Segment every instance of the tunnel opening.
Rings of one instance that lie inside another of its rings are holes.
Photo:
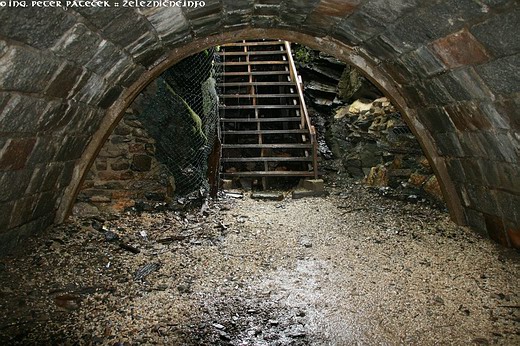
[[[348,47],[335,40],[323,40],[300,33],[294,33],[288,36],[284,30],[261,30],[257,33],[255,28],[240,33],[245,40],[253,37],[266,36],[266,32],[271,32],[273,37],[291,37],[312,47],[317,47],[340,58],[344,61],[348,61],[361,70],[363,74],[385,92],[401,112],[405,114],[411,130],[416,135],[425,151],[435,173],[440,179],[440,187],[445,197],[447,197],[446,201],[451,217],[459,223],[466,222],[460,202],[459,196],[454,187],[446,169],[445,163],[436,150],[435,143],[418,119],[414,109],[409,108],[405,100],[388,78],[385,71],[379,70],[365,57],[354,52]],[[138,92],[160,72],[164,71],[181,57],[198,52],[202,49],[211,47],[220,42],[232,42],[239,38],[235,34],[232,38],[227,34],[214,36],[209,40],[196,41],[187,45],[181,50],[174,50],[170,57],[154,68],[151,72],[144,75],[132,88],[128,90],[125,97],[120,102],[116,102],[108,113],[95,136],[84,153],[84,157],[75,168],[74,175],[79,174],[79,180],[73,180],[60,204],[57,214],[57,221],[62,220],[70,211],[72,204],[70,198],[76,195],[78,188],[87,167],[91,164],[95,154],[99,151],[101,142],[107,135],[107,129],[113,128],[115,120],[120,118],[123,111],[137,95]]]
[[[399,112],[377,87],[360,74],[357,69],[329,55],[302,45],[271,39],[256,39],[212,47],[190,56],[175,64],[154,80],[138,95],[104,144],[86,177],[73,210],[76,215],[94,215],[100,212],[121,212],[127,210],[161,210],[201,205],[210,191],[240,188],[246,191],[287,190],[302,189],[304,177],[323,178],[329,184],[341,184],[342,180],[357,180],[372,187],[381,195],[414,202],[429,200],[441,208],[445,207],[440,186],[419,144]],[[305,126],[313,128],[316,146],[299,150],[296,146],[311,144],[311,135]],[[296,83],[301,84],[302,96],[299,101]],[[303,117],[310,114],[308,126]],[[319,195],[324,192],[320,188],[314,194]]]

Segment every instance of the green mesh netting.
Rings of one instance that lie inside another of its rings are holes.
[[[185,59],[175,65],[162,74],[157,80],[157,89],[154,96],[147,98],[144,110],[140,113],[139,118],[149,133],[156,141],[156,156],[159,161],[166,165],[175,179],[176,195],[184,195],[199,189],[208,189],[207,174],[207,162],[217,135],[218,121],[218,96],[216,91],[217,65],[218,55],[215,54],[215,49],[209,49]]]

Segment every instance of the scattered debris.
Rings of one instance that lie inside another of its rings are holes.
[[[114,232],[109,230],[110,231],[106,231],[104,235],[106,241],[109,242],[115,241],[120,239],[118,234]]]
[[[183,293],[187,294],[192,292],[191,285],[187,283],[182,283],[184,284],[180,284],[177,286],[177,290],[181,293]]]
[[[284,195],[282,192],[270,191],[257,191],[259,192],[254,192],[251,194],[251,198],[254,199],[262,200],[281,201],[284,199]]]
[[[119,246],[123,249],[133,253],[136,254],[140,253],[140,251],[139,249],[135,247],[124,243],[120,243]]]
[[[56,305],[60,308],[70,311],[79,309],[79,307],[80,297],[79,297],[75,295],[67,294],[63,294],[65,295],[56,296],[54,299]]]
[[[174,235],[176,236],[171,236],[164,238],[158,239],[157,242],[160,243],[164,244],[173,242],[177,241],[181,241],[186,239],[186,236],[180,235]]]
[[[215,323],[214,323],[211,325],[217,329],[222,330],[226,329],[224,328],[226,327],[221,324]]]
[[[241,215],[237,217],[236,220],[237,223],[245,223],[248,219],[249,217],[245,215]]]
[[[225,192],[225,196],[231,198],[242,199],[244,196],[244,194],[240,192],[236,193],[238,192]]]
[[[312,247],[312,242],[308,239],[302,239],[300,242],[300,243],[303,247],[310,248]]]
[[[468,343],[510,345],[519,344],[518,323],[520,277],[517,264],[520,259],[517,252],[501,248],[466,229],[452,224],[448,215],[426,203],[412,203],[387,199],[358,183],[326,188],[330,195],[316,199],[286,199],[282,202],[259,202],[245,196],[240,199],[223,197],[208,202],[207,216],[198,209],[160,212],[129,212],[118,216],[102,214],[94,219],[73,219],[68,223],[51,228],[28,241],[26,254],[0,259],[0,340],[9,345],[66,344],[77,342],[85,344],[250,345],[287,345],[398,344],[410,339],[413,344],[464,344]],[[130,256],[117,248],[121,243],[135,249]],[[118,235],[118,239],[107,241],[108,230]]]
[[[143,266],[137,270],[133,278],[137,281],[141,281],[145,279],[145,277],[149,275],[160,268],[160,264],[158,263],[150,263]]]

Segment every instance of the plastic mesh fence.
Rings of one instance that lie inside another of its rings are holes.
[[[156,141],[156,158],[167,167],[174,177],[177,195],[185,195],[202,188],[208,190],[207,173],[207,161],[218,133],[218,96],[216,90],[216,85],[219,65],[215,64],[219,58],[214,49],[209,49],[185,59],[175,65],[162,74],[157,80],[157,89],[154,96],[148,99],[144,111],[138,116],[149,133]]]

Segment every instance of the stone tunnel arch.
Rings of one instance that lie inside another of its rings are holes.
[[[502,244],[520,247],[520,142],[518,110],[520,106],[520,41],[515,33],[520,25],[520,3],[515,0],[438,0],[429,2],[390,0],[361,0],[255,1],[208,0],[201,8],[98,9],[90,8],[63,9],[59,8],[0,8],[0,196],[0,252],[21,242],[24,237],[56,221],[64,220],[73,202],[82,178],[106,138],[126,108],[145,85],[178,60],[216,44],[247,38],[273,37],[301,43],[326,52],[357,67],[390,98],[401,111],[429,158],[440,181],[453,220],[488,234]]]
[[[208,48],[242,39],[281,39],[303,44],[315,49],[325,52],[357,68],[386,95],[401,112],[405,120],[418,140],[434,171],[439,180],[452,219],[459,224],[465,224],[462,206],[454,185],[447,171],[446,166],[432,138],[418,118],[415,110],[407,104],[406,99],[402,96],[390,77],[373,62],[343,43],[329,37],[319,38],[306,34],[293,31],[273,29],[245,29],[233,31],[196,40],[174,50],[158,65],[149,71],[145,72],[107,111],[104,120],[87,147],[75,169],[75,176],[65,193],[59,207],[56,222],[61,223],[69,215],[85,175],[90,168],[103,144],[137,95],[152,81],[167,69],[184,58]]]

